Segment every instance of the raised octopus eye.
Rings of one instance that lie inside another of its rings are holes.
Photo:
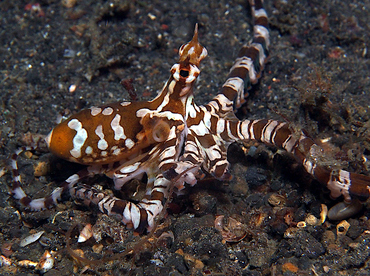
[[[167,122],[161,121],[154,126],[152,133],[154,141],[158,142],[162,142],[166,140],[168,138],[170,131],[170,127]]]

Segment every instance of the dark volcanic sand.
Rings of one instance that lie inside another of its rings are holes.
[[[196,100],[198,104],[206,103],[219,89],[241,45],[251,38],[251,19],[246,0],[229,3],[225,1],[138,1],[132,4],[118,1],[78,1],[71,9],[65,6],[72,1],[40,1],[41,11],[31,11],[27,1],[4,1],[0,3],[1,33],[1,104],[0,108],[1,158],[5,167],[15,149],[25,144],[22,140],[26,133],[46,135],[53,127],[58,115],[75,113],[84,107],[131,99],[119,80],[132,79],[139,99],[152,99],[169,76],[169,70],[177,59],[177,48],[191,38],[195,22],[200,24],[199,41],[207,48],[209,56],[201,65],[202,72],[197,85]],[[231,148],[231,161],[244,160],[233,168],[234,179],[229,183],[219,183],[210,179],[201,182],[182,196],[175,198],[161,231],[174,234],[174,238],[153,239],[151,244],[135,249],[135,255],[93,267],[83,275],[124,275],[131,269],[132,275],[370,275],[370,235],[363,232],[369,229],[369,207],[347,221],[351,226],[346,234],[337,236],[336,221],[297,230],[295,224],[311,213],[319,218],[320,204],[333,205],[326,190],[304,173],[301,167],[283,153],[261,145],[252,157],[247,158],[238,146]],[[369,44],[370,30],[368,24],[370,1],[267,1],[266,9],[270,17],[271,37],[270,58],[262,78],[240,115],[249,118],[271,118],[289,121],[298,128],[304,128],[316,139],[332,138],[326,148],[333,151],[328,162],[348,170],[369,175],[369,161],[363,161],[370,156],[370,112]],[[139,238],[124,230],[123,225],[73,201],[67,200],[53,209],[37,213],[24,212],[9,196],[10,172],[0,178],[0,242],[2,254],[8,254],[13,262],[26,259],[37,261],[46,249],[59,252],[54,268],[45,275],[71,275],[75,263],[66,251],[66,233],[74,223],[93,224],[103,239],[98,245],[91,241],[77,246],[73,231],[73,248],[81,248],[89,258],[98,259],[105,255],[122,251]],[[58,183],[79,169],[75,165],[57,159],[46,152],[34,152],[31,158],[20,157],[20,169],[26,191],[37,198],[55,189]],[[248,236],[236,243],[225,243],[214,225],[215,215],[231,216],[244,224]],[[33,275],[38,273],[32,269],[2,266],[0,275]],[[46,230],[41,240],[23,248],[18,245],[21,238],[40,230]],[[32,167],[44,161],[51,169],[44,175],[35,179]],[[99,176],[90,182],[108,188],[112,180]],[[271,198],[281,200],[273,207]],[[75,92],[69,92],[70,85],[76,85]],[[292,231],[289,237],[283,234]],[[97,253],[91,253],[93,247]]]

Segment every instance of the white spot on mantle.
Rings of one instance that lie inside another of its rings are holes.
[[[69,122],[68,123],[68,127],[76,131],[77,132],[73,139],[73,148],[74,149],[70,150],[70,154],[75,158],[77,158],[81,157],[81,149],[83,146],[88,136],[87,131],[82,127],[82,123],[78,120],[77,119],[73,119]]]

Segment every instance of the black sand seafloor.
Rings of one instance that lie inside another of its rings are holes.
[[[218,182],[208,177],[181,195],[174,196],[171,204],[167,205],[168,214],[161,219],[154,234],[147,236],[135,236],[115,218],[111,218],[68,198],[53,209],[32,213],[19,206],[10,196],[11,174],[9,156],[19,147],[31,144],[52,129],[58,118],[72,114],[86,107],[135,98],[147,100],[153,98],[168,78],[170,68],[177,61],[178,47],[190,40],[196,21],[199,25],[199,40],[207,48],[209,55],[203,62],[195,96],[198,105],[205,103],[218,92],[241,45],[250,40],[252,23],[247,1],[116,1],[42,0],[38,1],[0,1],[0,100],[0,156],[1,160],[0,197],[0,225],[1,275],[159,275],[370,275],[370,207],[365,202],[363,210],[345,221],[320,220],[323,204],[329,208],[340,201],[330,200],[328,191],[306,174],[300,165],[282,151],[259,144],[233,145],[229,148],[229,158],[233,165],[233,180],[228,183]],[[285,119],[298,129],[305,128],[328,152],[326,164],[370,176],[370,52],[369,1],[275,1],[265,2],[270,21],[271,37],[270,57],[259,85],[253,88],[247,103],[238,113],[239,117]],[[41,197],[49,193],[64,179],[79,170],[80,166],[55,158],[46,149],[23,153],[18,161],[25,189],[32,197]],[[104,177],[95,177],[86,183],[108,191],[113,181]],[[90,223],[95,237],[78,244],[76,238],[83,227]],[[38,262],[46,250],[53,254],[54,262],[50,270],[43,271],[44,264]],[[141,193],[143,186],[137,182],[128,184],[126,195],[134,201],[133,192]],[[21,243],[26,236],[45,231],[37,241],[22,247]],[[134,85],[135,91],[131,97],[121,82]],[[71,255],[71,251],[94,262],[86,262]],[[117,259],[103,259],[114,255]]]

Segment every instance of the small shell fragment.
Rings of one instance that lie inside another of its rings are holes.
[[[319,221],[314,215],[310,214],[306,217],[305,221],[307,224],[312,226],[319,225]]]
[[[47,250],[46,250],[38,262],[27,260],[22,260],[17,262],[17,265],[22,267],[35,269],[42,273],[44,273],[51,269],[53,267],[54,263],[54,256]]]
[[[22,247],[24,247],[38,240],[42,235],[45,231],[40,231],[36,233],[28,236],[21,240],[19,245]]]
[[[286,204],[286,197],[283,196],[278,194],[272,194],[268,199],[269,204],[271,204],[271,205],[276,207],[277,206],[285,206]]]
[[[305,221],[301,221],[297,223],[297,228],[305,228],[307,225]]]
[[[17,265],[18,263],[18,267],[19,266],[27,268],[36,268],[38,264],[38,262],[36,262],[28,260],[20,260],[22,261],[18,261]]]
[[[68,89],[70,93],[74,93],[76,91],[77,85],[73,84],[71,85],[70,85],[69,89]]]
[[[40,259],[38,264],[36,267],[41,273],[45,273],[46,272],[52,268],[53,268],[54,262],[54,258],[52,254],[47,250],[46,250]]]
[[[148,17],[152,20],[155,20],[156,18],[156,16],[154,14],[150,13],[148,13]]]
[[[242,223],[231,217],[227,218],[229,219],[224,219],[224,215],[219,215],[221,216],[216,216],[215,222],[215,228],[220,231],[221,234],[224,240],[228,242],[237,242],[245,238],[246,234],[247,236],[246,226]],[[227,220],[227,224],[225,223]]]
[[[325,221],[328,213],[328,209],[326,205],[325,204],[321,204],[320,220],[320,224],[323,224]]]
[[[5,167],[0,167],[0,177],[2,177],[6,172],[7,171]]]
[[[345,236],[347,232],[350,227],[350,224],[345,220],[342,221],[338,224],[336,228],[337,230],[337,237],[344,236]]]
[[[12,242],[6,243],[7,242],[3,243],[0,247],[1,253],[2,251],[3,256],[8,257],[9,257],[14,253],[12,249],[13,242],[12,244]],[[1,263],[1,259],[0,261]]]
[[[8,258],[2,255],[0,257],[0,267],[5,266],[10,266],[12,263],[12,261]]]
[[[78,238],[78,243],[82,243],[85,242],[92,237],[92,226],[90,223],[88,224],[84,227],[80,233],[79,237]]]

